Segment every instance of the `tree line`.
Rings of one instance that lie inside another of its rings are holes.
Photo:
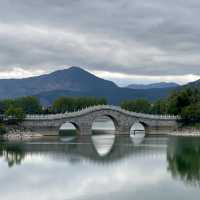
[[[165,114],[180,115],[182,119],[185,124],[195,124],[200,122],[200,90],[196,88],[187,87],[179,90],[175,90],[168,98],[156,101],[157,102],[150,102],[145,99],[127,100],[121,102],[120,106],[124,109],[135,112],[155,114]],[[61,97],[55,100],[50,107],[43,107],[37,97],[33,96],[26,97],[21,97],[14,99],[6,99],[0,101],[0,113],[9,118],[13,118],[19,121],[23,120],[26,114],[50,114],[70,112],[76,111],[90,106],[99,105],[103,105],[107,104],[106,98],[86,97]]]
[[[0,114],[6,116],[8,120],[14,123],[12,120],[19,122],[23,120],[27,113],[28,114],[51,114],[60,113],[71,112],[79,110],[90,106],[107,104],[107,100],[105,98],[87,97],[61,97],[57,99],[53,102],[52,106],[48,107],[43,107],[37,97],[33,96],[29,96],[25,97],[21,97],[13,99],[9,99],[1,100],[0,103]]]
[[[121,107],[124,109],[131,111],[144,113],[157,114],[164,114],[177,115],[181,116],[182,122],[186,125],[198,125],[200,122],[200,89],[191,87],[187,87],[178,90],[174,90],[172,93],[168,98],[156,101],[157,102],[151,103],[145,99],[141,99],[124,101],[121,103]]]
[[[52,108],[52,112],[56,113],[60,113],[71,112],[79,110],[90,106],[100,105],[104,105],[108,103],[107,102],[106,98],[86,97],[61,97],[59,98],[53,102]]]
[[[0,103],[0,114],[2,114],[6,116],[11,121],[22,121],[24,118],[26,114],[38,114],[42,113],[42,107],[39,101],[36,97],[32,96],[28,96],[26,97],[22,97],[14,99],[9,99],[1,100]]]

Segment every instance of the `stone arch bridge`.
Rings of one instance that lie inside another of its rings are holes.
[[[60,128],[64,123],[68,122],[72,124],[76,127],[77,131],[80,135],[90,135],[92,132],[92,125],[95,119],[100,117],[105,116],[109,117],[113,122],[115,126],[116,134],[122,135],[125,134],[129,134],[132,127],[134,123],[138,122],[142,124],[145,128],[145,133],[148,134],[166,133],[166,131],[172,131],[177,129],[178,125],[178,121],[179,117],[175,116],[163,115],[155,115],[138,113],[127,111],[116,106],[106,105],[102,105],[96,106],[89,107],[79,111],[75,112],[61,114],[41,115],[27,115],[25,119],[22,123],[24,127],[32,130],[33,131],[45,131],[43,132],[57,131],[58,132]]]

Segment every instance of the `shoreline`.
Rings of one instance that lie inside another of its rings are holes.
[[[4,135],[3,136],[4,139],[11,141],[27,140],[34,139],[42,138],[43,136],[42,134],[34,132],[28,131],[21,131],[18,130],[14,131],[10,131]]]
[[[2,138],[9,141],[24,141],[34,139],[38,139],[44,137],[44,136],[42,133],[30,131],[30,130],[10,129],[6,134],[1,136],[1,138]],[[162,135],[184,137],[200,137],[200,130],[199,128],[189,127],[183,127],[168,133]]]

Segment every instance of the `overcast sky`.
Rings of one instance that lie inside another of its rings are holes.
[[[0,0],[0,78],[16,77],[14,78],[24,77],[46,73],[71,66],[79,66],[106,79],[111,79],[121,85],[125,85],[129,83],[144,83],[164,81],[175,81],[181,83],[195,80],[200,78],[200,0],[86,0]]]

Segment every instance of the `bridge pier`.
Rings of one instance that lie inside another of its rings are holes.
[[[79,131],[80,135],[85,136],[92,135],[92,129],[88,127],[81,127],[80,129],[80,133]]]
[[[119,135],[130,135],[130,127],[127,125],[119,125],[115,132],[117,132],[114,134]]]
[[[79,123],[79,128],[78,133],[83,136],[93,135],[92,134],[92,127],[90,123],[88,122],[83,122],[85,123],[81,122],[83,123]]]

